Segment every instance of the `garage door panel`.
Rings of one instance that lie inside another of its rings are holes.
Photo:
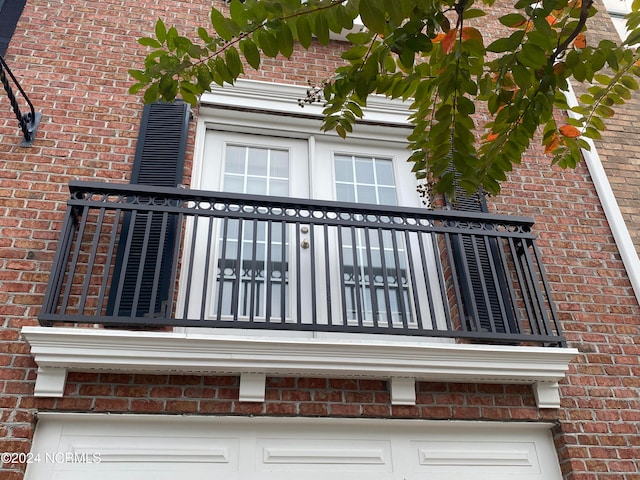
[[[412,442],[411,449],[417,451],[416,464],[412,467],[415,473],[427,473],[443,475],[449,473],[457,475],[466,474],[471,476],[480,475],[490,475],[496,478],[503,475],[507,478],[538,478],[542,471],[534,442],[498,442],[485,440],[481,443],[460,441],[456,442],[443,442],[439,441],[423,442]]]
[[[352,480],[357,477],[372,480],[458,480],[463,477],[479,480],[561,480],[561,473],[547,424],[516,424],[484,422],[447,422],[403,420],[243,417],[194,417],[139,415],[46,414],[39,417],[32,453],[41,456],[56,454],[64,461],[44,462],[28,465],[26,480],[217,480],[288,480],[295,477],[310,480]]]

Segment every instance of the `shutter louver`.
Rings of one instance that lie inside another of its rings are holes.
[[[495,238],[486,238],[481,235],[476,236],[461,234],[452,242],[453,254],[462,294],[462,300],[464,311],[462,315],[468,329],[475,331],[482,331],[500,333],[517,333],[517,328],[507,288],[507,283],[500,256],[498,243]],[[459,211],[468,212],[488,212],[484,195],[480,192],[469,196],[463,189],[456,187],[456,200],[454,208]]]
[[[165,316],[165,306],[171,291],[171,275],[174,250],[177,246],[177,217],[156,212],[135,212],[124,214],[118,252],[109,299],[108,314],[120,317],[154,317]],[[145,106],[143,113],[131,180],[131,184],[139,184],[170,187],[177,187],[182,180],[190,111],[188,105],[182,102],[169,103],[156,103]]]

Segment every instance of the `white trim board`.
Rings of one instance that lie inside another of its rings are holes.
[[[291,339],[257,337],[204,335],[187,332],[146,332],[75,328],[23,327],[22,334],[29,344],[38,369],[34,396],[62,397],[68,371],[82,371],[226,375],[240,375],[244,401],[264,401],[265,376],[280,376],[384,379],[390,381],[392,398],[396,404],[415,404],[415,381],[518,384],[531,384],[539,408],[556,408],[560,407],[559,382],[578,351],[572,348],[557,348],[391,341],[299,338]]]

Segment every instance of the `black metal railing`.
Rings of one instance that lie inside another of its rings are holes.
[[[70,185],[71,195],[40,318],[44,326],[59,322],[103,324],[125,328],[172,326],[279,329],[392,334],[458,338],[490,343],[531,343],[556,346],[564,344],[534,238],[531,219],[486,214],[353,204],[133,185],[75,182]]]

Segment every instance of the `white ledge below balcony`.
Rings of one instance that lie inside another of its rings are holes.
[[[283,338],[265,336],[222,335],[185,332],[156,332],[50,327],[23,327],[22,334],[31,347],[31,352],[38,366],[35,396],[62,397],[68,372],[85,371],[172,374],[240,375],[240,401],[264,401],[266,377],[282,376],[385,379],[389,381],[392,403],[410,405],[416,402],[415,381],[423,381],[475,383],[531,384],[539,408],[558,408],[560,404],[559,382],[564,376],[570,362],[579,352],[572,348],[465,344],[378,339],[355,339]]]

